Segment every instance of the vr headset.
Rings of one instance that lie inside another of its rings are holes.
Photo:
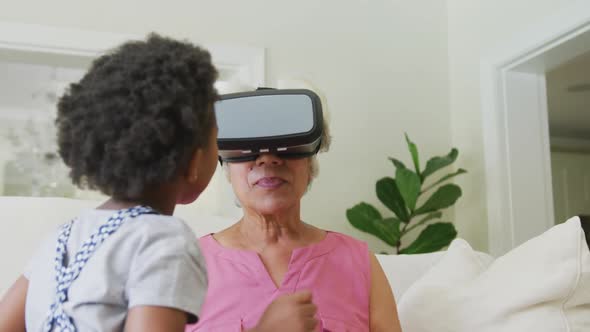
[[[271,153],[283,158],[298,158],[307,157],[315,154],[319,151],[323,129],[323,118],[320,98],[313,91],[302,89],[268,89],[264,88],[254,91],[221,95],[215,106],[216,117],[219,130],[217,139],[220,162],[235,162],[254,161],[261,153]]]

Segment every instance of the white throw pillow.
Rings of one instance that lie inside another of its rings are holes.
[[[445,256],[445,252],[432,252],[434,253],[420,254],[375,255],[378,260],[388,279],[396,299],[400,299],[408,288],[418,280],[436,264],[441,258]],[[480,252],[476,252],[477,257],[485,262],[489,262],[493,261],[493,257],[485,253]]]
[[[388,279],[393,292],[396,299],[400,299],[405,291],[424,274],[428,271],[444,256],[444,252],[436,252],[435,253],[406,255],[376,255],[378,260]]]
[[[492,332],[542,332],[575,332],[590,331],[590,254],[578,217],[556,226],[543,234],[529,241],[490,263],[481,259],[464,240],[454,240],[443,258],[419,280],[411,286],[400,300],[398,309],[404,332]]]

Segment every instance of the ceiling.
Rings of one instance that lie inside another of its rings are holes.
[[[579,57],[550,71],[546,74],[550,135],[556,137],[582,139],[590,140],[590,52]]]

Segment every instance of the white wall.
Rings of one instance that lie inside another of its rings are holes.
[[[344,211],[359,201],[365,200],[379,205],[374,193],[374,181],[392,171],[386,156],[401,156],[408,161],[402,132],[408,132],[427,155],[446,153],[452,144],[460,149],[459,167],[468,169],[469,173],[457,179],[465,193],[455,209],[455,220],[460,234],[480,250],[487,250],[487,220],[479,81],[479,60],[491,49],[510,38],[514,32],[530,27],[575,0],[517,0],[480,1],[468,0],[373,1],[247,1],[168,1],[164,7],[159,1],[106,1],[86,3],[70,1],[36,2],[33,11],[30,3],[1,0],[0,20],[50,25],[70,28],[142,34],[154,30],[170,35],[208,43],[230,43],[267,48],[267,81],[271,86],[278,78],[295,77],[307,79],[320,88],[327,97],[331,113],[334,142],[332,150],[321,158],[322,173],[305,199],[304,218],[314,224],[371,239],[355,232],[346,222]],[[383,249],[376,240],[370,240],[374,249]]]
[[[563,7],[575,2],[575,0],[500,0],[494,1],[448,0],[448,37],[450,92],[450,111],[452,119],[452,144],[458,147],[462,154],[458,162],[463,167],[471,171],[468,175],[457,180],[464,190],[464,199],[457,204],[455,210],[456,225],[461,235],[470,240],[476,249],[487,250],[488,244],[486,198],[480,93],[480,59],[500,44],[509,40],[515,32],[529,28]]]
[[[338,1],[334,0],[268,1],[259,0],[243,1],[160,1],[150,0],[118,1],[110,0],[86,2],[61,0],[30,3],[0,0],[0,20],[89,30],[141,34],[152,31],[205,43],[228,43],[267,48],[267,81],[271,86],[280,78],[304,78],[322,90],[328,99],[333,137],[333,149],[320,158],[322,172],[304,201],[303,219],[319,226],[356,235],[370,240],[373,250],[386,249],[376,240],[354,231],[345,219],[345,210],[362,200],[380,205],[374,193],[375,181],[384,175],[393,175],[393,168],[385,157],[394,155],[409,162],[403,135],[406,131],[426,155],[447,153],[451,146],[450,115],[448,101],[447,9],[443,0],[396,1]],[[476,170],[481,167],[480,155],[469,145],[471,155],[464,158],[465,167],[471,171],[470,182],[483,175]],[[474,207],[477,216],[484,216],[480,194],[473,189],[465,193],[476,197],[462,202],[478,202]],[[462,227],[464,237],[481,241],[482,237],[471,227]],[[466,136],[477,143],[482,140],[473,131]],[[467,144],[458,134],[456,142]],[[475,89],[477,82],[471,81],[469,87]]]

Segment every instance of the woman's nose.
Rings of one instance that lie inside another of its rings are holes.
[[[264,154],[260,154],[256,160],[256,164],[257,166],[268,165],[279,165],[283,164],[283,159],[274,154],[266,153],[262,153]]]

